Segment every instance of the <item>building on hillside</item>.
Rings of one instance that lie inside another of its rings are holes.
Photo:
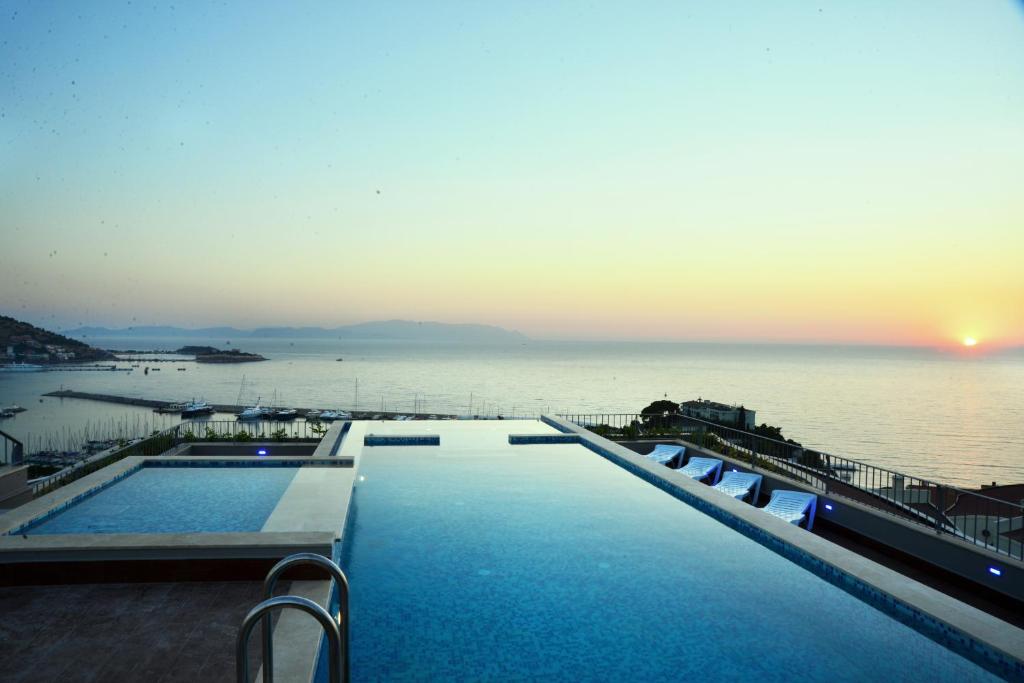
[[[755,425],[755,410],[747,409],[743,406],[728,405],[699,398],[695,400],[685,401],[680,404],[680,414],[722,424],[735,426],[742,429],[751,430]]]

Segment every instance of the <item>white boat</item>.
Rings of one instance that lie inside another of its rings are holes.
[[[351,419],[351,414],[344,411],[330,410],[324,410],[319,415],[319,419],[322,421],[330,421]]]
[[[304,416],[307,421],[316,421],[320,419],[321,414],[326,411],[312,410],[308,410]]]
[[[26,408],[20,406],[15,404],[16,405],[11,405],[0,408],[0,411],[3,411],[13,413],[17,413],[26,411]]]
[[[256,405],[246,408],[237,414],[237,420],[242,421],[259,420],[267,415],[268,409],[260,406],[257,401]]]
[[[286,408],[276,410],[271,416],[270,419],[278,421],[282,421],[295,419],[298,415],[297,409]]]
[[[214,410],[213,406],[204,401],[192,401],[184,406],[181,412],[181,417],[195,417],[195,416],[212,414]]]
[[[41,371],[45,368],[42,365],[19,362],[1,365],[0,366],[0,371],[13,372],[36,372]]]

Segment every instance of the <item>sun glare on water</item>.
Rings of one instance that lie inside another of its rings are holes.
[[[966,347],[973,347],[978,343],[976,339],[968,336],[963,339],[963,345]]]

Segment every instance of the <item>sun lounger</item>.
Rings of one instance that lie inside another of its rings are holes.
[[[646,454],[646,457],[662,465],[667,465],[678,456],[682,456],[685,452],[685,447],[678,445],[658,444],[650,453]]]
[[[782,490],[774,490],[771,495],[770,502],[762,509],[770,514],[791,523],[799,525],[802,521],[806,520],[806,529],[811,531],[815,515],[817,495],[800,491]]]
[[[712,488],[742,501],[749,496],[751,504],[757,504],[762,479],[762,475],[732,470],[724,473],[720,481]]]
[[[678,470],[683,474],[699,481],[703,481],[710,478],[710,484],[716,484],[721,474],[723,461],[717,459],[697,457],[691,457],[687,464],[682,468]]]

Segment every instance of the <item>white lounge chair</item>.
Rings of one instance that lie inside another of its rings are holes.
[[[717,484],[721,474],[723,461],[711,458],[691,457],[685,466],[677,471],[695,480],[702,481],[709,478],[712,485]]]
[[[758,498],[762,480],[762,475],[736,471],[726,471],[719,482],[712,488],[743,501],[749,494],[751,504],[756,504]]]
[[[799,525],[802,521],[806,520],[806,529],[811,531],[815,515],[817,495],[800,491],[784,490],[774,490],[771,495],[770,502],[762,509],[770,514],[793,524]]]
[[[667,465],[677,456],[682,456],[685,452],[685,447],[679,445],[659,444],[649,453],[645,456],[658,464]]]

